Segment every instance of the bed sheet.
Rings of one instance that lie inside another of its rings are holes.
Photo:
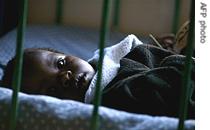
[[[19,105],[17,125],[17,130],[90,130],[90,124],[92,109],[92,105],[82,103],[70,100],[62,100],[55,98],[47,96],[37,95],[30,95],[19,93]],[[157,117],[159,116],[153,117],[148,115],[134,114],[116,110],[104,107],[100,107],[99,112],[99,117],[101,122],[99,130],[176,130],[178,122],[177,118],[161,117]],[[0,130],[4,130],[8,129],[9,115],[11,96],[12,91],[8,89],[0,87]],[[186,120],[185,123],[185,130],[195,130],[195,125],[194,120]]]

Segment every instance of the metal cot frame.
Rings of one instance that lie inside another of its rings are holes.
[[[18,103],[18,93],[20,89],[21,80],[22,74],[23,50],[24,37],[24,33],[26,26],[27,16],[28,0],[21,0],[21,7],[17,32],[16,54],[15,69],[13,76],[12,86],[13,88],[12,99],[12,103],[10,115],[10,123],[9,121],[10,130],[15,130],[16,126],[17,117]],[[192,63],[191,57],[193,53],[194,43],[194,27],[195,11],[194,13],[195,7],[195,0],[191,0],[190,22],[190,29],[188,39],[188,45],[186,55],[186,59],[183,80],[183,84],[180,104],[179,123],[177,129],[180,130],[184,130],[184,122],[186,118],[187,108],[187,103],[189,90],[190,78],[191,73],[190,70],[192,65],[191,61]],[[94,106],[91,123],[91,130],[97,130],[99,125],[99,122],[98,111],[101,101],[101,87],[100,89],[102,74],[102,66],[104,51],[104,42],[106,38],[106,34],[108,30],[108,24],[110,5],[110,0],[103,0],[103,3],[102,14],[100,31],[99,52],[100,56],[99,60],[98,69],[98,74],[96,86],[96,90],[94,98],[94,103],[93,101]],[[174,21],[173,22],[172,32],[175,33],[177,30],[178,25],[179,21],[180,5],[180,0],[176,0],[175,3]],[[120,2],[120,0],[115,0],[115,8],[113,20],[113,27],[118,30],[119,24]],[[62,4],[63,0],[57,0],[56,17],[55,21],[57,25],[60,25],[62,20]]]

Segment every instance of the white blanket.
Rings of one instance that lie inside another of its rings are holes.
[[[102,91],[108,83],[117,75],[118,70],[120,66],[119,61],[120,63],[120,59],[130,52],[130,51],[138,45],[143,44],[135,35],[131,34],[132,35],[129,35],[123,40],[119,43],[110,47],[105,48],[104,51],[104,56],[102,70],[102,74],[101,87]],[[95,76],[94,76],[86,93],[85,98],[85,103],[89,103],[93,100],[95,89],[97,77],[98,73],[96,72]],[[99,50],[96,50],[93,57],[87,61],[89,61],[89,63],[97,65],[99,57]]]

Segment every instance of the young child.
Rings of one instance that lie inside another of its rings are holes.
[[[171,116],[176,117],[178,116],[180,96],[180,92],[182,84],[182,73],[184,66],[185,57],[181,55],[176,55],[172,52],[167,50],[150,45],[144,44],[133,35],[130,35],[118,44],[107,48],[105,48],[105,52],[103,64],[102,87],[103,92],[102,97],[102,105],[105,106],[130,112],[145,114]],[[23,92],[34,94],[43,94],[65,99],[71,99],[87,103],[91,103],[93,99],[93,95],[95,90],[95,84],[97,77],[97,72],[96,68],[98,59],[99,58],[98,51],[96,51],[94,56],[87,62],[77,57],[65,54],[49,49],[32,48],[24,50],[23,74],[21,90]],[[3,83],[4,86],[11,86],[12,74],[14,66],[14,58],[8,64],[4,72]],[[188,118],[194,118],[194,106],[191,100],[194,96],[189,96]],[[192,72],[192,81],[191,88],[193,88],[194,77]]]
[[[85,61],[77,57],[69,55],[66,55],[60,52],[53,50],[49,49],[37,48],[31,48],[24,51],[22,84],[21,89],[22,92],[33,94],[41,94],[53,96],[60,98],[64,98],[76,100],[83,101],[85,93],[92,78],[95,72],[91,65]],[[2,84],[6,86],[11,86],[13,69],[14,69],[14,62],[15,58],[13,58],[8,64],[6,68],[5,73],[2,80],[3,82]]]

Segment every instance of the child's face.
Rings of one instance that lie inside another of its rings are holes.
[[[85,61],[79,58],[72,56],[68,56],[64,54],[59,53],[55,53],[50,51],[38,49],[27,49],[24,54],[24,70],[22,83],[23,89],[23,91],[30,93],[44,94],[61,98],[65,98],[70,99],[82,101],[84,98],[85,93],[89,85],[89,84],[95,73],[95,72],[91,65]]]

